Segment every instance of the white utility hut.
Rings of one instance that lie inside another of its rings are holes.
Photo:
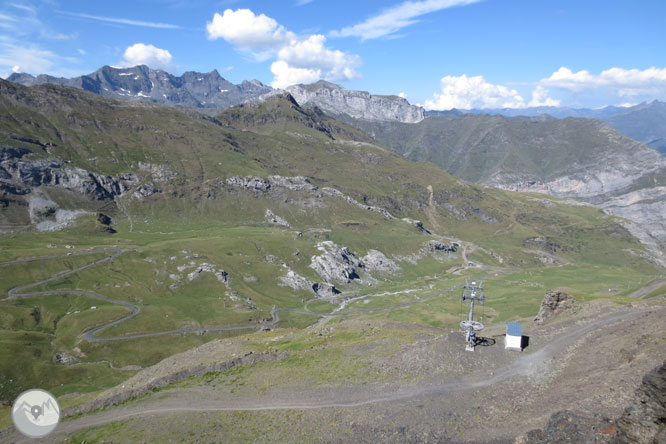
[[[522,351],[522,327],[520,323],[511,322],[507,322],[507,332],[505,338],[505,349],[512,349]]]

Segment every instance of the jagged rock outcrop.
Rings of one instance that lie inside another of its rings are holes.
[[[293,191],[299,191],[304,190],[309,191],[313,191],[318,190],[316,186],[312,185],[308,178],[301,176],[285,176],[273,175],[268,177],[268,182],[273,186],[279,187],[283,187]]]
[[[244,177],[238,176],[234,176],[226,179],[226,184],[230,186],[252,190],[261,191],[267,191],[271,187],[270,183],[266,180],[258,177],[252,176]]]
[[[328,283],[317,283],[313,284],[312,289],[318,297],[323,298],[328,298],[333,297],[341,293],[334,285]]]
[[[0,162],[0,169],[1,173],[0,180],[4,183],[2,189],[9,190],[13,187],[19,190],[28,190],[41,186],[62,188],[82,194],[97,200],[110,199],[117,195],[121,195],[139,181],[138,177],[133,174],[123,174],[116,176],[108,176],[92,173],[81,168],[69,167],[66,162],[58,159],[44,159],[26,160],[22,159],[31,151],[9,147],[1,147],[0,152],[0,158],[6,159]],[[28,194],[24,192],[16,194]]]
[[[424,244],[426,249],[431,252],[439,252],[454,253],[457,251],[457,247],[454,245],[449,245],[437,240],[430,240]]]
[[[410,104],[405,98],[394,96],[371,95],[369,92],[348,90],[338,85],[324,81],[320,81],[310,85],[294,85],[285,89],[295,98],[299,105],[304,106],[310,104],[318,107],[324,111],[336,115],[345,114],[354,118],[383,121],[395,121],[409,123],[415,123],[424,119],[425,112],[423,108]]]
[[[563,312],[570,310],[574,307],[574,301],[573,297],[564,291],[560,290],[548,290],[545,294],[538,313],[534,320],[535,324],[541,325]]]
[[[314,283],[310,280],[292,270],[288,268],[287,274],[280,277],[278,285],[282,286],[286,286],[291,288],[295,290],[312,290]]]
[[[325,194],[332,196],[339,197],[345,200],[349,203],[358,207],[365,210],[370,211],[376,212],[388,219],[394,219],[395,217],[387,210],[383,208],[364,204],[334,188],[324,187],[320,190]]]
[[[392,260],[386,257],[382,252],[375,250],[370,250],[367,255],[362,258],[362,262],[368,271],[376,271],[385,274],[393,274],[398,273],[402,270],[401,267]]]
[[[618,433],[612,444],[629,443],[643,444],[641,443],[657,444],[666,442],[666,362],[643,377],[642,386],[637,389],[634,401],[617,421]]]
[[[331,241],[325,241],[317,244],[317,248],[323,253],[317,256],[312,256],[310,267],[326,282],[335,282],[348,283],[355,279],[359,279],[358,271],[365,266],[347,247],[340,247]]]
[[[285,227],[289,228],[290,224],[283,218],[273,213],[270,209],[266,209],[265,216],[266,221],[271,224]]]

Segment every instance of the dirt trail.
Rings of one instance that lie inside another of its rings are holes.
[[[57,273],[51,277],[34,282],[15,287],[9,290],[7,300],[68,294],[81,295],[129,308],[130,313],[118,319],[91,329],[83,333],[81,337],[90,342],[117,341],[185,333],[200,333],[259,329],[275,325],[280,321],[279,313],[295,313],[316,316],[320,318],[331,318],[356,313],[363,313],[389,310],[408,307],[451,292],[460,287],[460,284],[402,304],[395,304],[379,307],[354,309],[332,313],[320,313],[296,309],[274,308],[271,312],[271,320],[257,324],[229,326],[219,326],[195,328],[189,327],[164,331],[118,336],[106,336],[102,337],[95,335],[101,331],[124,322],[137,316],[141,311],[140,307],[131,303],[111,298],[89,291],[70,289],[35,291],[25,291],[31,288],[66,277],[79,272],[113,260],[117,257],[132,250],[122,250],[118,248],[106,248],[101,250],[26,258],[0,263],[0,266],[16,263],[46,259],[64,258],[75,254],[79,256],[95,254],[112,251],[113,254],[68,271]],[[504,270],[496,270],[495,273],[515,271],[508,268]]]
[[[359,407],[382,403],[403,402],[416,398],[439,397],[478,389],[509,381],[520,381],[526,378],[539,378],[556,368],[565,359],[572,346],[591,339],[591,334],[603,329],[616,328],[619,323],[630,323],[647,313],[662,315],[666,307],[651,307],[615,312],[594,318],[581,324],[576,323],[548,340],[542,347],[531,353],[522,354],[515,360],[497,368],[492,373],[480,372],[467,376],[449,376],[428,379],[415,383],[392,383],[390,388],[383,384],[378,386],[344,387],[333,388],[325,387],[295,392],[285,391],[276,396],[232,399],[213,399],[198,395],[195,389],[179,389],[163,392],[159,395],[135,403],[104,410],[97,413],[62,422],[52,439],[83,429],[126,419],[144,416],[166,415],[184,412],[288,410],[290,409],[303,410]]]
[[[642,298],[663,286],[666,285],[666,279],[656,279],[645,286],[631,293],[628,297],[635,298]]]

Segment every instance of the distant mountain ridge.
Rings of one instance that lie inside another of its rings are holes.
[[[27,86],[37,85],[46,83],[74,87],[108,97],[127,100],[141,100],[170,105],[176,105],[203,110],[211,110],[215,112],[262,96],[274,90],[256,80],[242,82],[238,86],[226,80],[215,70],[208,73],[186,72],[179,76],[175,76],[165,71],[152,69],[144,64],[130,68],[117,68],[105,66],[90,74],[68,79],[42,75],[36,77],[23,73],[13,73],[7,80]]]
[[[560,107],[501,108],[493,109],[481,109],[461,110],[455,109],[444,111],[426,111],[426,116],[447,118],[469,114],[479,114],[500,115],[512,118],[522,117],[547,120],[555,118],[559,119],[571,117],[597,119],[607,122],[622,134],[639,141],[666,155],[666,103],[657,100],[647,103],[643,103],[629,107],[611,106],[595,109]]]

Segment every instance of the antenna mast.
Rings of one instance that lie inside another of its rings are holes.
[[[481,280],[477,283],[475,280],[470,283],[467,279],[463,288],[462,301],[470,301],[470,309],[468,319],[460,322],[460,326],[466,332],[466,351],[473,351],[476,344],[476,332],[484,329],[483,323],[473,320],[475,302],[484,303],[484,292]]]

